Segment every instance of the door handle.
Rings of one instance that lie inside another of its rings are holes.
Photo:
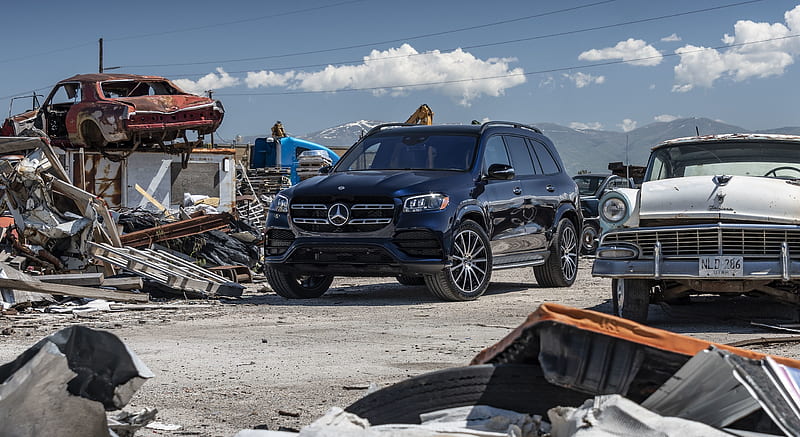
[[[522,193],[522,191],[520,187],[514,187],[513,192],[516,195],[518,195]]]
[[[548,185],[545,187],[548,192],[553,192],[555,191],[555,187],[552,185]]]

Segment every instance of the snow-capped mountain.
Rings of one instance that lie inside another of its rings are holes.
[[[609,163],[627,161],[633,165],[646,165],[651,147],[665,140],[696,135],[698,132],[702,135],[729,133],[777,133],[795,135],[800,135],[800,127],[786,127],[755,131],[705,118],[692,117],[679,119],[673,121],[652,123],[627,132],[580,129],[575,129],[551,123],[528,123],[539,128],[554,142],[569,173],[574,174],[580,171],[607,172]],[[358,120],[304,135],[293,135],[331,148],[342,149],[351,146],[365,133],[375,126],[385,122],[370,120]]]
[[[360,137],[372,128],[384,122],[371,120],[361,120],[347,123],[304,135],[301,137],[310,141],[330,147],[346,147],[351,145],[357,141]]]

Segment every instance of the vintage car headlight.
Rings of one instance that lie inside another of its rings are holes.
[[[289,207],[289,202],[288,198],[278,193],[270,204],[270,210],[280,213],[288,213]]]
[[[628,206],[625,200],[619,197],[609,197],[603,201],[600,210],[600,214],[604,220],[614,223],[622,221],[626,217],[628,210]]]
[[[428,194],[410,197],[404,201],[403,212],[408,213],[415,212],[432,211],[443,210],[449,203],[449,197],[443,194],[435,193]]]

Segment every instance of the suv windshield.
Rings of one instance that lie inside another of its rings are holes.
[[[336,168],[337,172],[369,170],[445,170],[464,171],[470,169],[473,163],[479,137],[470,135],[436,134],[389,135],[372,136],[356,144],[340,161]]]
[[[736,142],[697,144],[683,144],[660,148],[654,151],[651,160],[645,180],[655,180],[691,176],[718,175],[762,176],[784,178],[800,178],[800,149],[797,145],[778,142],[756,141],[752,142]]]

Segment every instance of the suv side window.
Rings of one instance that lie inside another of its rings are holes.
[[[543,173],[547,175],[556,174],[560,172],[560,169],[557,163],[545,145],[535,140],[529,140],[537,157]]]
[[[484,172],[488,171],[488,167],[492,164],[500,164],[511,165],[506,148],[501,136],[491,136],[486,142],[483,167]]]
[[[523,137],[511,136],[504,136],[505,141],[511,155],[513,165],[516,176],[532,176],[536,174],[529,150]]]

